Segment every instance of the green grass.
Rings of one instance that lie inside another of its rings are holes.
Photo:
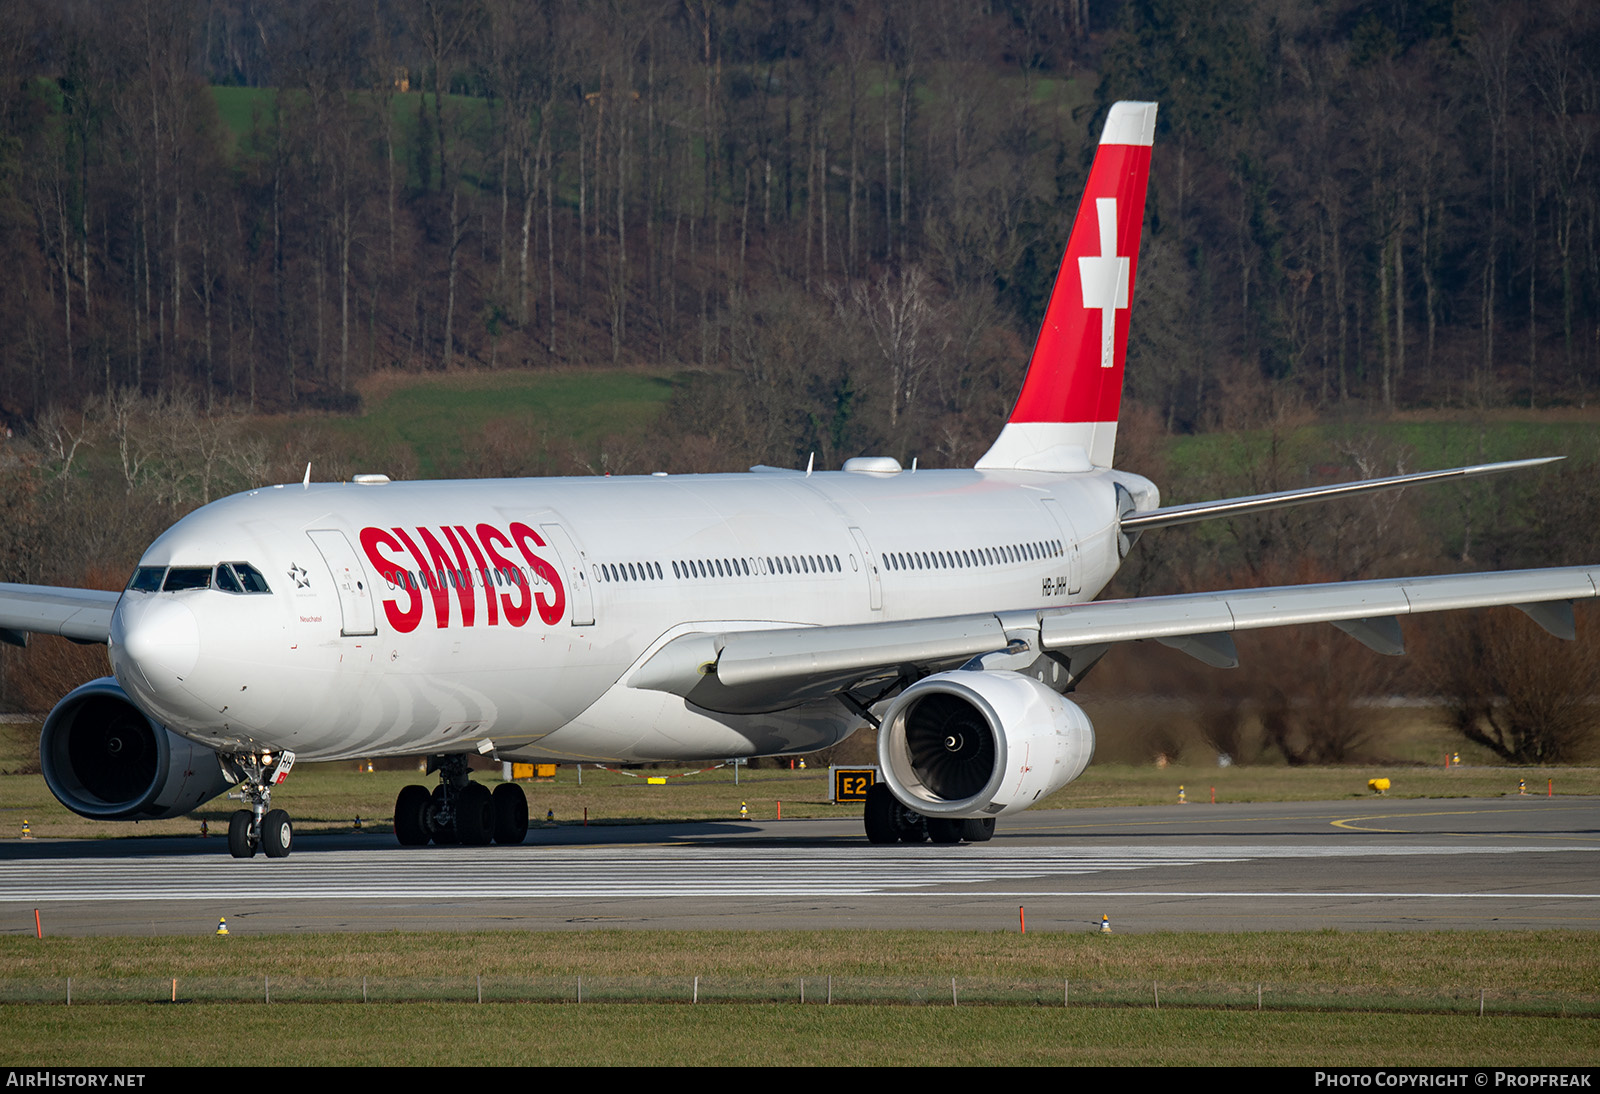
[[[1593,1020],[1344,1013],[1340,1014],[1017,1007],[847,1007],[764,1005],[673,1006],[616,1004],[490,1006],[411,1004],[402,1006],[320,1005],[313,1013],[294,1006],[192,1004],[180,1006],[0,1007],[7,1033],[0,1064],[36,1066],[238,1066],[243,1043],[256,1065],[482,1066],[486,1065],[769,1066],[916,1065],[1281,1066],[1593,1066],[1597,1045]],[[249,1030],[245,1041],[225,1035],[226,1030]]]
[[[800,1063],[1107,1063],[1591,1065],[1600,1044],[1599,937],[1566,932],[1063,935],[963,932],[584,932],[555,934],[403,934],[149,938],[0,938],[5,998],[19,999],[21,986],[40,985],[34,1004],[0,1004],[0,1064],[227,1064],[236,1060],[219,1028],[248,1028],[278,1063]],[[538,1030],[536,1053],[516,1055],[530,1028]],[[59,1006],[71,976],[74,1006]],[[831,974],[836,1006],[822,1006]],[[806,1006],[798,1004],[800,977],[807,979]],[[271,977],[274,1004],[259,1001]],[[701,1006],[689,1005],[699,975]],[[950,1006],[952,976],[962,1005]],[[358,1003],[364,978],[371,1004]],[[573,1002],[581,975],[585,1002]],[[1487,1018],[1476,1017],[1480,988]],[[475,1005],[480,977],[486,1005]]]
[[[635,444],[647,434],[680,381],[677,374],[658,370],[585,369],[581,370],[480,370],[435,374],[382,373],[364,383],[365,407],[359,416],[326,418],[299,415],[267,428],[287,440],[308,423],[323,422],[333,444],[360,452],[404,451],[420,475],[475,474],[474,458],[483,448],[509,443],[531,452],[548,454],[539,473],[566,473],[581,466],[602,473],[601,448],[609,439],[614,447]],[[1308,473],[1322,479],[1322,467],[1349,463],[1349,450],[1367,450],[1389,461],[1377,471],[1430,469],[1551,454],[1591,460],[1600,458],[1600,433],[1591,417],[1577,412],[1537,415],[1505,413],[1492,417],[1441,414],[1427,419],[1312,424],[1289,429],[1275,440],[1266,430],[1171,437],[1169,455],[1177,481],[1170,502],[1189,500],[1188,492],[1206,492],[1212,478],[1237,483],[1260,473],[1276,443],[1285,487],[1299,484]],[[1459,491],[1436,490],[1417,497],[1443,520],[1457,520],[1463,500]],[[1518,476],[1536,487],[1540,471]],[[621,467],[624,474],[650,470],[642,465]]]
[[[210,89],[222,128],[220,138],[230,155],[243,146],[269,147],[273,111],[277,108],[281,94],[287,109],[307,109],[308,95],[302,88],[285,92],[278,88],[213,85]],[[419,107],[425,112],[425,123],[431,127],[434,123],[432,93],[421,91],[414,83],[411,91],[392,95],[389,102],[395,142],[394,160],[406,174],[404,185],[412,189],[423,185],[417,173],[416,147]],[[482,146],[488,145],[487,132],[492,120],[490,103],[483,98],[449,93],[444,98],[444,123],[456,139]],[[347,92],[352,111],[364,126],[373,115],[373,99],[367,91]]]
[[[398,374],[370,381],[361,415],[318,419],[334,444],[367,453],[400,452],[407,454],[422,478],[471,471],[472,457],[487,444],[511,445],[530,453],[547,453],[551,471],[567,470],[572,463],[596,462],[607,438],[640,436],[648,431],[673,393],[675,382],[671,373],[632,370],[546,371],[509,370],[416,376]],[[292,438],[308,419],[297,417],[263,424],[267,432]]]
[[[503,369],[414,374],[384,372],[361,381],[362,407],[359,413],[337,414],[316,411],[254,417],[244,422],[243,433],[259,437],[280,475],[289,467],[297,482],[306,460],[312,461],[315,481],[336,481],[356,472],[384,472],[398,479],[573,474],[646,474],[660,468],[648,436],[681,382],[678,373],[662,370]],[[80,475],[118,478],[114,444],[89,448],[78,463]],[[240,488],[264,485],[251,479],[237,484]]]
[[[1470,992],[1529,990],[1587,996],[1600,992],[1600,933],[1583,931],[1377,932],[1311,931],[1237,934],[1174,932],[1142,934],[882,931],[673,931],[585,930],[572,932],[406,932],[228,936],[32,937],[32,933],[0,935],[0,966],[7,980],[82,977],[167,983],[168,978],[294,976],[333,978],[454,976],[461,978],[582,976],[595,980],[634,978],[792,981],[799,977],[919,979],[948,986],[949,977],[987,979],[1028,977],[1049,980],[1249,984],[1254,984],[1318,986],[1329,993],[1379,990],[1394,995]]]
[[[1593,459],[1600,455],[1600,435],[1594,414],[1502,412],[1493,416],[1441,413],[1423,420],[1413,419],[1310,424],[1286,429],[1275,438],[1268,430],[1205,433],[1170,438],[1170,456],[1173,466],[1191,472],[1203,470],[1226,478],[1245,478],[1264,469],[1275,445],[1287,478],[1283,488],[1298,484],[1297,474],[1314,465],[1348,462],[1347,450],[1364,449],[1406,457],[1406,471],[1421,471],[1488,462],[1547,456]],[[1375,473],[1395,473],[1390,466]],[[1194,499],[1170,498],[1169,503]]]
[[[1385,797],[1411,799],[1494,798],[1518,795],[1518,778],[1526,779],[1528,794],[1545,797],[1549,779],[1558,795],[1600,795],[1600,768],[1426,768],[1383,764],[1291,767],[1268,765],[1219,768],[1214,765],[1172,764],[1162,769],[1152,764],[1094,764],[1077,780],[1042,803],[1041,808],[1127,807],[1176,803],[1181,785],[1190,803],[1207,803],[1214,787],[1218,804],[1282,801],[1328,801],[1354,798],[1384,800],[1367,788],[1368,779],[1386,777],[1392,784]]]
[[[249,137],[259,120],[263,125],[269,121],[275,104],[278,89],[231,86],[212,86],[211,91],[223,129],[223,138],[229,149],[235,148],[239,141]]]
[[[473,457],[486,445],[509,441],[528,449],[577,457],[577,463],[596,460],[601,442],[644,437],[680,381],[676,373],[654,370],[596,368],[549,370],[470,370],[439,374],[380,373],[363,382],[364,410],[352,417],[305,415],[263,420],[263,431],[283,442],[292,441],[309,426],[326,433],[335,445],[364,454],[402,451],[422,475],[473,474]],[[1206,491],[1213,478],[1238,483],[1261,473],[1276,444],[1284,487],[1299,484],[1309,473],[1320,479],[1325,466],[1347,464],[1352,449],[1369,451],[1388,462],[1378,472],[1392,472],[1397,459],[1410,471],[1546,455],[1564,455],[1574,459],[1600,459],[1600,433],[1593,416],[1574,411],[1541,414],[1502,412],[1494,416],[1440,413],[1428,418],[1313,424],[1286,429],[1276,439],[1266,430],[1198,434],[1169,438],[1169,454],[1175,489],[1168,503],[1193,500],[1187,493]],[[1437,489],[1417,495],[1419,502],[1445,513],[1462,505],[1456,494]],[[571,468],[573,459],[551,461],[547,473]],[[216,89],[221,93],[260,94],[249,89]],[[1520,476],[1537,485],[1539,471]]]

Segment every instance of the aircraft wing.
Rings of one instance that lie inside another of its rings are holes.
[[[0,640],[15,645],[25,645],[27,633],[55,634],[83,643],[105,643],[108,638],[112,614],[121,594],[112,591],[0,583]]]
[[[1258,588],[1094,602],[1035,610],[884,623],[689,634],[668,642],[629,676],[629,686],[677,694],[705,708],[734,714],[777,709],[882,682],[890,685],[900,675],[946,670],[985,654],[1091,650],[1119,642],[1156,640],[1223,668],[1237,664],[1231,632],[1321,622],[1331,623],[1373,649],[1390,655],[1404,652],[1398,617],[1428,612],[1505,605],[1516,605],[1552,634],[1570,640],[1574,635],[1572,601],[1600,596],[1600,567],[1572,567]]]
[[[1328,621],[1381,653],[1403,653],[1397,617],[1430,612],[1507,605],[1519,607],[1553,635],[1570,640],[1575,636],[1571,601],[1600,596],[1600,567],[1563,568],[1298,585],[1097,602],[1039,613],[1043,647],[1055,650],[1154,638],[1210,661],[1201,651],[1206,643],[1232,651],[1231,632]]]

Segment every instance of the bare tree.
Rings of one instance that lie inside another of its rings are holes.
[[[932,299],[930,281],[919,267],[913,266],[901,276],[885,273],[874,286],[857,281],[848,292],[848,307],[869,329],[887,374],[889,391],[888,412],[890,433],[898,437],[901,418],[916,402],[929,370],[937,359],[948,351],[948,341],[936,327],[941,314]],[[846,298],[836,293],[836,303],[843,308]]]
[[[1487,612],[1459,613],[1439,621],[1423,655],[1425,677],[1443,700],[1447,723],[1467,740],[1481,745],[1509,763],[1536,764],[1569,762],[1590,755],[1595,747],[1600,711],[1593,698],[1600,689],[1600,652],[1596,651],[1591,614],[1580,617],[1579,641],[1561,642],[1513,609],[1494,609]]]

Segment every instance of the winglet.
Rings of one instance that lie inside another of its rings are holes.
[[[980,469],[1074,471],[1111,466],[1122,390],[1129,322],[1157,110],[1156,103],[1118,102],[1111,108],[1018,401],[998,439],[976,466]]]

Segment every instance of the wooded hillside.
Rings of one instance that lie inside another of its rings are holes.
[[[1464,440],[1350,427],[1416,410],[1470,408],[1481,427],[1502,407],[1582,406],[1600,383],[1600,210],[1592,166],[1600,136],[1600,5],[1473,0],[997,1],[513,0],[14,0],[0,7],[0,262],[0,578],[118,587],[148,540],[181,514],[224,492],[298,476],[309,459],[323,478],[379,467],[405,477],[422,462],[386,441],[248,418],[254,412],[354,411],[376,375],[502,369],[639,369],[674,390],[659,424],[621,442],[601,431],[592,457],[508,411],[431,466],[456,474],[737,469],[758,462],[825,467],[870,451],[929,466],[971,463],[1010,410],[1108,104],[1123,97],[1161,102],[1118,463],[1154,476],[1176,501],[1414,468],[1419,449],[1457,464],[1500,455],[1575,454],[1563,468],[1440,493],[1273,514],[1147,538],[1118,580],[1127,594],[1488,566],[1590,562],[1600,496],[1593,445],[1550,446],[1554,417],[1514,442],[1483,429]],[[1190,681],[1172,665],[1103,670],[1109,685],[1186,691],[1214,704],[1207,731],[1233,756],[1244,717],[1289,760],[1356,754],[1365,694],[1459,692],[1462,731],[1527,736],[1445,670],[1485,687],[1503,637],[1570,683],[1542,690],[1587,699],[1600,672],[1588,642],[1541,648],[1499,625],[1422,645],[1411,682],[1338,635],[1293,633],[1245,650],[1248,672]],[[40,707],[103,667],[99,655],[47,644],[0,654],[0,703]]]
[[[1581,403],[1600,381],[1600,237],[1593,164],[1600,127],[1600,9],[1592,4],[1419,0],[1206,4],[1198,0],[826,2],[397,0],[351,5],[322,0],[12,0],[0,13],[0,411],[13,426],[97,392],[187,393],[201,408],[352,407],[352,381],[372,370],[639,363],[712,370],[701,397],[714,461],[837,459],[871,448],[936,464],[972,459],[1010,405],[1107,104],[1125,96],[1162,102],[1128,387],[1168,431],[1227,425],[1287,399],[1326,408]]]

